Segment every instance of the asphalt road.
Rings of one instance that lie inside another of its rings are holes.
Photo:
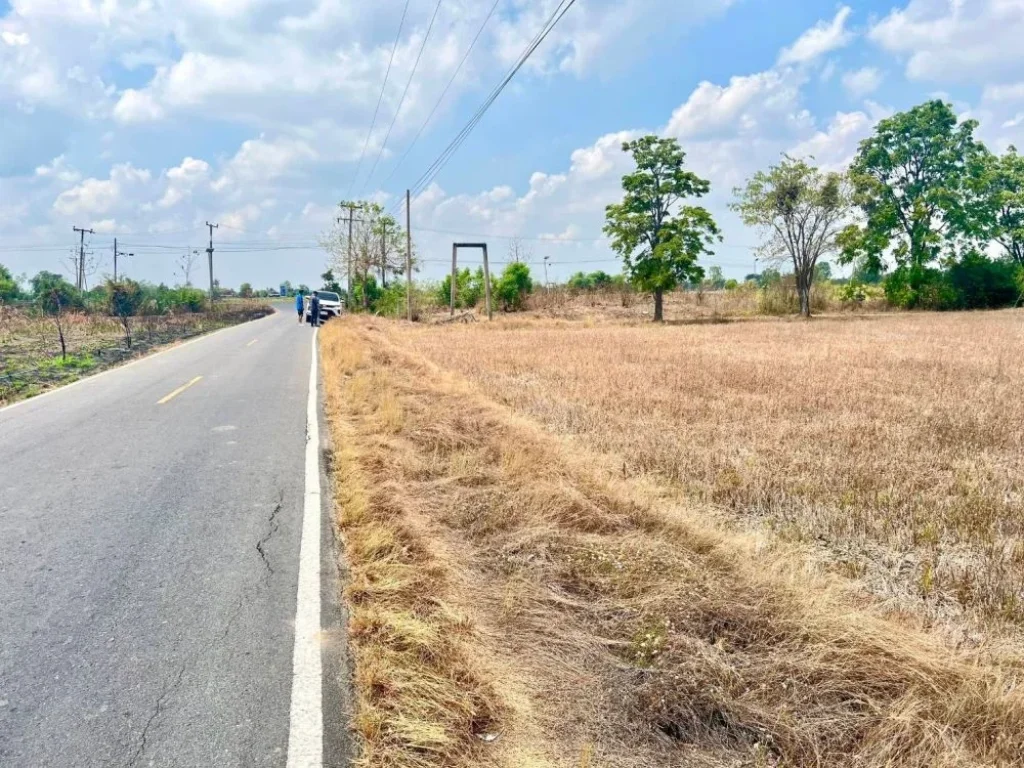
[[[285,766],[289,740],[289,712],[305,476],[306,424],[312,350],[310,326],[298,326],[294,314],[284,313],[238,326],[0,413],[0,767],[15,768],[146,766],[188,768]],[[344,757],[331,749],[328,764],[341,765]]]

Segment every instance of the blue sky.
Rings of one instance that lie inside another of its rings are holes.
[[[219,221],[217,272],[224,284],[315,283],[328,258],[315,244],[332,223],[336,203],[351,191],[392,204],[444,149],[556,6],[558,0],[501,0],[445,100],[403,164],[393,173],[493,4],[490,0],[442,0],[419,66],[409,79],[437,0],[408,0],[408,13],[360,178],[353,182],[406,0],[138,0],[0,0],[0,261],[17,273],[64,269],[74,225],[92,227],[97,279],[110,270],[113,237],[136,254],[125,267],[133,277],[173,283],[180,279],[179,254],[204,245],[204,221]],[[843,168],[878,119],[937,95],[953,102],[960,114],[981,120],[981,137],[995,150],[1024,141],[1024,0],[921,0],[781,3],[757,0],[579,0],[434,182],[414,203],[413,228],[425,278],[441,276],[455,231],[485,235],[499,260],[513,235],[521,238],[536,265],[550,256],[553,278],[581,270],[618,268],[600,232],[605,204],[616,200],[628,160],[619,149],[622,140],[647,130],[678,137],[695,170],[713,182],[706,203],[721,223],[726,241],[706,263],[738,277],[751,271],[759,233],[743,227],[727,209],[733,187],[786,152],[813,156],[826,167]],[[383,151],[380,143],[394,118],[394,128]],[[381,159],[372,178],[365,178],[379,152]],[[407,81],[410,93],[395,116]]]

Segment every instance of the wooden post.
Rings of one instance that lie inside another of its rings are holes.
[[[455,306],[457,291],[457,252],[458,246],[453,243],[452,256],[452,266],[450,292],[450,316],[454,318],[455,310]]]
[[[491,285],[489,270],[487,245],[483,244],[482,248],[483,252],[483,264],[485,285],[486,307],[489,321],[493,319],[492,308]]]
[[[411,245],[411,192],[407,190],[406,200],[407,246],[406,272],[407,274],[407,318],[410,323],[413,319],[412,301],[411,296],[412,274]]]

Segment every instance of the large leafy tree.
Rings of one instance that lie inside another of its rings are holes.
[[[780,163],[756,174],[748,182],[746,188],[735,191],[739,199],[731,207],[738,212],[745,224],[762,228],[767,236],[759,251],[764,262],[778,265],[788,260],[792,265],[800,300],[800,312],[805,318],[811,315],[810,292],[821,257],[839,250],[837,238],[847,224],[852,206],[849,186],[842,174],[823,172],[802,160],[784,156]]]
[[[623,151],[632,153],[637,169],[624,176],[622,182],[625,194],[622,202],[607,206],[605,232],[612,240],[612,248],[623,258],[625,270],[634,284],[642,290],[653,292],[655,302],[655,322],[663,321],[663,294],[685,282],[699,282],[703,276],[703,269],[696,263],[700,255],[713,253],[710,249],[716,239],[720,239],[718,227],[709,212],[702,207],[683,204],[689,198],[698,198],[708,193],[711,184],[685,168],[685,154],[675,139],[649,135],[623,144]]]
[[[973,137],[978,122],[971,120],[959,122],[951,106],[941,101],[932,101],[881,121],[874,135],[863,141],[850,170],[856,201],[865,214],[864,226],[851,226],[841,236],[842,260],[877,270],[882,267],[884,257],[889,253],[904,273],[911,288],[925,280],[927,266],[937,258],[943,249],[965,239],[976,239],[980,234],[970,195],[970,170],[985,148]]]
[[[1012,145],[1002,157],[985,152],[975,167],[974,182],[980,216],[987,238],[996,242],[1006,251],[1007,256],[1020,266],[1024,268],[1024,156],[1020,155]]]

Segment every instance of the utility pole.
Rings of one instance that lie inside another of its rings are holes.
[[[84,238],[85,233],[94,234],[93,229],[86,229],[73,226],[73,231],[80,234],[80,243],[78,263],[77,265],[76,286],[79,291],[83,291],[85,283]]]
[[[348,247],[346,287],[347,297],[347,303],[351,308],[352,284],[352,245],[353,231],[354,211],[362,206],[351,202],[341,203],[340,207],[348,209]]]
[[[544,256],[545,281],[545,292],[549,291],[548,268],[548,263],[550,256]]]
[[[453,243],[452,254],[452,265],[450,287],[450,316],[454,318],[455,310],[455,306],[457,295],[457,257],[458,245]]]
[[[214,224],[207,221],[206,224],[209,228],[209,246],[207,250],[209,266],[210,300],[211,309],[212,311],[215,296],[213,262],[214,246],[213,248],[213,229],[219,228],[219,224]]]
[[[407,319],[411,322],[413,318],[412,313],[411,287],[412,281],[411,239],[411,192],[407,188],[406,201],[406,221],[407,225],[406,232],[407,247],[406,260],[407,286]]]
[[[133,253],[120,252],[118,248],[117,238],[115,236],[113,249],[114,253],[114,274],[113,278],[115,282],[118,280],[118,260],[119,256],[128,257],[134,257]]]
[[[486,308],[489,321],[493,320],[491,285],[488,257],[488,252],[487,243],[482,244],[483,258],[483,264],[485,283]]]
[[[386,282],[387,250],[386,235],[387,223],[386,219],[382,217],[381,220],[382,229],[381,250],[381,285],[382,289],[387,287]]]

